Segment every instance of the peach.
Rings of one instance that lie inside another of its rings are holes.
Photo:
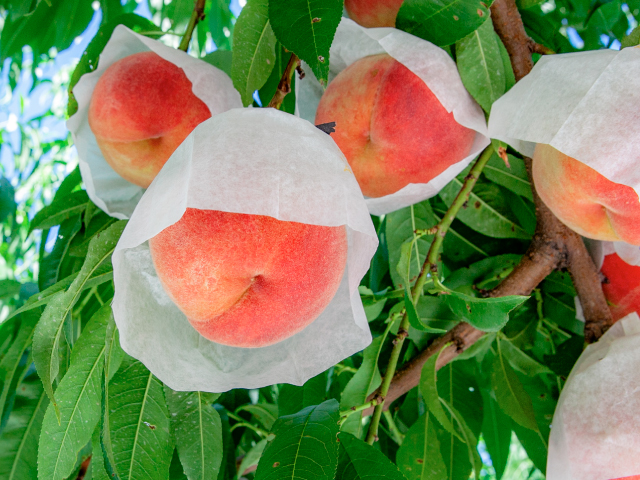
[[[583,163],[566,155],[546,144],[537,144],[533,158],[533,177],[536,189],[544,203],[562,222],[582,236],[599,240],[622,241],[634,245],[640,245],[640,201],[638,195],[631,187],[611,181]]]
[[[316,113],[315,124],[336,122],[336,130],[332,137],[345,155],[365,197],[380,197],[394,193],[411,183],[427,183],[449,167],[465,158],[470,152],[476,132],[457,123],[453,117],[441,104],[424,82],[407,68],[387,54],[379,54],[360,59],[338,74],[323,94]]]
[[[341,282],[347,259],[347,240],[345,226],[327,227],[278,220],[268,216],[252,215],[188,208],[182,218],[150,240],[150,252],[159,278],[166,292],[200,334],[213,342],[236,347],[253,348],[267,346],[283,340],[302,330],[316,319],[331,301]]]
[[[345,0],[344,5],[350,18],[360,25],[368,28],[379,27],[395,27],[396,19],[397,15],[404,0]]]
[[[631,265],[623,261],[616,253],[605,256],[601,270],[608,280],[602,286],[606,298],[607,298],[614,321],[618,320],[633,312],[640,314],[640,267]]]
[[[192,91],[192,85],[182,69],[153,52],[144,52],[131,55],[119,60],[108,67],[97,83],[90,102],[88,118],[90,127],[108,164],[124,179],[146,189],[173,152],[196,126],[212,116],[209,109]]]

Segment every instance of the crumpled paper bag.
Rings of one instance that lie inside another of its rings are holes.
[[[358,289],[359,282],[367,271],[378,244],[376,233],[357,183],[342,153],[329,136],[302,119],[273,109],[234,109],[201,123],[173,154],[140,200],[113,254],[115,293],[113,308],[123,350],[140,360],[160,379],[174,390],[222,392],[234,388],[255,388],[282,382],[298,385],[365,347],[372,341]],[[347,225],[348,249],[347,265],[341,285],[331,303],[313,323],[297,334],[272,346],[248,349],[220,345],[205,339],[189,323],[186,317],[169,298],[156,275],[149,251],[148,240],[181,218],[187,207],[269,216],[282,220],[329,226]]]
[[[546,480],[606,480],[640,474],[640,377],[640,318],[637,313],[632,313],[614,324],[598,342],[587,347],[574,367],[561,393],[554,416],[550,436]]]
[[[375,215],[382,215],[413,204],[434,196],[459,173],[490,143],[483,111],[463,86],[455,63],[444,50],[424,40],[394,28],[364,28],[347,18],[343,18],[337,30],[330,52],[330,67],[329,82],[339,73],[357,60],[367,56],[386,53],[405,66],[424,81],[448,112],[452,112],[456,121],[460,124],[477,132],[470,154],[465,158],[451,166],[427,184],[410,184],[393,194],[378,198],[365,198],[370,212]],[[313,123],[323,89],[310,68],[304,65],[305,79],[296,82],[296,112],[303,118]]]
[[[640,74],[640,49],[633,47],[618,51],[604,50],[552,55],[541,58],[530,73],[516,84],[511,90],[493,104],[489,121],[489,136],[504,141],[523,154],[532,157],[536,142],[548,144],[594,169],[611,181],[629,186],[640,194],[640,107],[640,91],[637,87],[637,79]]]
[[[118,25],[100,56],[98,68],[94,71],[84,75],[73,89],[78,105],[78,110],[67,122],[67,127],[71,133],[78,152],[80,170],[89,198],[100,208],[111,216],[121,219],[129,218],[145,189],[124,180],[107,163],[88,124],[88,112],[90,102],[95,86],[105,70],[113,63],[132,54],[149,51],[153,51],[164,59],[182,68],[192,84],[193,93],[205,103],[213,116],[233,108],[241,108],[242,104],[239,93],[234,89],[231,79],[222,71],[177,49],[171,48],[159,42],[135,33],[123,25]]]

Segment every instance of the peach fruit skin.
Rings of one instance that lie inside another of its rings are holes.
[[[108,164],[124,179],[146,189],[170,156],[196,126],[212,116],[209,109],[192,91],[192,85],[182,69],[153,52],[143,52],[128,56],[115,62],[106,69],[95,87],[89,107],[89,125]]]
[[[362,26],[369,28],[380,27],[395,27],[396,19],[397,15],[404,0],[345,0],[344,5],[350,18],[354,21]]]
[[[564,224],[584,237],[600,240],[613,241],[622,241],[634,245],[640,245],[640,203],[638,195],[631,187],[610,181],[593,169],[579,161],[566,155],[546,144],[537,144],[533,158],[533,177],[536,189],[544,203]]]
[[[159,278],[167,293],[201,335],[214,342],[229,346],[251,348],[267,346],[281,341],[300,331],[315,320],[332,300],[341,282],[347,259],[347,240],[345,226],[329,227],[282,221],[267,216],[232,213],[188,208],[181,220],[161,232],[150,240],[150,251]]]
[[[451,166],[465,158],[470,152],[476,132],[457,123],[451,113],[447,112],[424,82],[407,68],[387,54],[379,54],[360,59],[338,74],[329,85],[321,99],[316,113],[315,124],[335,121],[337,125],[332,137],[345,155],[365,197],[382,197],[393,193],[412,183],[427,183]]]
[[[616,253],[605,256],[601,271],[607,277],[607,282],[603,283],[603,291],[608,302],[614,321],[618,320],[633,312],[640,314],[640,266],[636,266],[630,265],[623,261]]]

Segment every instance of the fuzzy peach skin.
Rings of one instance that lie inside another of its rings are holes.
[[[150,251],[159,278],[165,290],[199,333],[213,342],[236,347],[253,348],[267,346],[281,341],[300,331],[316,319],[333,298],[341,282],[347,259],[347,240],[345,226],[329,227],[282,221],[266,216],[252,215],[188,208],[181,220],[166,229],[150,240]]]
[[[345,155],[365,197],[380,197],[394,193],[411,183],[427,183],[449,167],[465,158],[470,152],[476,132],[458,124],[440,103],[424,82],[407,68],[387,54],[379,54],[360,59],[338,74],[328,87],[320,100],[315,119],[316,124],[336,121],[336,132],[331,136]]]
[[[557,217],[570,228],[583,236],[599,240],[622,241],[634,245],[640,245],[640,201],[638,195],[631,187],[613,182],[581,162],[562,153],[547,144],[537,144],[533,158],[533,177],[536,189],[542,200]]]
[[[397,15],[404,0],[345,0],[344,5],[347,12],[350,18],[360,25],[368,28],[381,27],[395,27],[396,19]]]
[[[633,476],[626,477],[614,479],[611,480],[640,480],[640,475],[635,475]]]
[[[616,253],[605,256],[601,271],[605,276],[607,280],[602,286],[606,298],[608,302],[614,321],[618,320],[633,312],[638,312],[640,315],[640,266],[636,266],[630,265],[622,260]]]
[[[196,126],[212,116],[209,109],[192,91],[192,85],[182,69],[153,52],[144,52],[128,56],[114,63],[106,69],[95,87],[90,104],[88,117],[90,127],[107,162],[123,179],[146,189],[173,152]]]

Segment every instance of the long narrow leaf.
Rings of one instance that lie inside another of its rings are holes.
[[[112,315],[110,305],[105,305],[93,316],[85,328],[73,349],[70,367],[61,381],[58,390],[58,403],[60,411],[60,424],[51,405],[48,409],[44,419],[38,458],[39,468],[39,478],[43,480],[61,480],[66,478],[75,470],[78,454],[89,441],[100,418],[102,389],[100,383],[104,366],[105,336],[107,325]]]

